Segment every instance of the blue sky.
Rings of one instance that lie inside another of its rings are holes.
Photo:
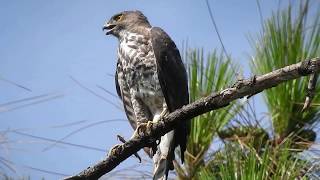
[[[62,178],[60,176],[32,170],[30,167],[46,170],[68,175],[76,173],[104,157],[108,149],[118,142],[116,138],[117,133],[129,139],[132,132],[131,128],[125,120],[125,114],[113,105],[87,91],[82,88],[69,77],[72,77],[101,96],[121,106],[119,100],[97,86],[100,86],[115,94],[114,80],[113,76],[115,69],[117,40],[113,37],[106,37],[102,31],[102,26],[106,20],[116,13],[125,10],[141,10],[148,18],[152,25],[162,27],[172,38],[180,49],[186,40],[190,47],[203,48],[207,51],[221,47],[210,20],[205,1],[190,1],[174,0],[152,1],[97,0],[93,1],[75,0],[64,1],[60,0],[45,1],[41,0],[17,1],[0,1],[0,77],[9,80],[27,87],[30,91],[15,86],[5,81],[0,81],[0,104],[24,98],[47,94],[44,98],[57,97],[54,99],[18,109],[0,109],[0,129],[1,133],[8,131],[5,135],[9,142],[5,144],[0,152],[0,156],[14,162],[15,173],[6,168],[0,170],[17,177],[30,175],[34,180],[43,177],[50,179]],[[244,70],[245,75],[249,75],[248,66],[251,49],[247,38],[249,34],[255,34],[259,32],[261,23],[257,7],[256,0],[248,0],[244,1],[234,0],[225,1],[211,0],[210,3],[226,49],[234,58]],[[67,142],[96,148],[95,150],[60,144],[48,149],[52,143],[12,132],[14,129],[26,134],[55,139],[59,139],[80,128],[85,126],[89,127],[63,140]],[[264,18],[268,17],[273,9],[277,9],[278,1],[262,1],[261,5]],[[126,162],[120,165],[118,169],[126,167],[136,163],[137,159],[129,158]],[[258,99],[257,108],[259,112],[265,111],[262,101]],[[11,108],[25,104],[25,102],[7,106]]]

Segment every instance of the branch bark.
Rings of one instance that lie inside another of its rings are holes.
[[[160,122],[144,128],[145,130],[141,136],[135,137],[121,145],[114,146],[105,159],[79,173],[77,175],[65,178],[65,180],[80,180],[91,179],[89,180],[97,179],[105,174],[109,172],[117,166],[123,161],[144,147],[149,145],[151,139],[156,139],[160,137],[173,129],[178,122],[196,117],[207,112],[227,106],[232,101],[246,96],[250,97],[262,91],[276,86],[284,82],[319,72],[320,70],[320,58],[314,58],[312,59],[306,60],[299,63],[290,65],[263,75],[252,77],[254,78],[248,79],[238,80],[233,86],[218,93],[213,93],[181,108],[171,113]]]

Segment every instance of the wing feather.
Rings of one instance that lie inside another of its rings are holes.
[[[179,50],[177,48],[175,44],[171,39],[162,29],[154,26],[151,30],[151,37],[153,50],[156,58],[158,78],[160,82],[161,88],[165,98],[169,111],[172,112],[177,109],[189,103],[188,83],[186,70],[180,56]],[[189,121],[185,121],[176,125],[175,132],[175,142],[174,146],[180,145],[181,153],[181,161],[184,162],[184,153],[186,149],[187,138],[190,128]]]
[[[120,82],[118,81],[125,81],[122,73],[122,69],[119,65],[119,61],[117,64],[117,67],[115,75],[115,81],[117,93],[120,99],[122,100],[124,109],[129,122],[133,129],[136,129],[136,119],[135,119],[133,107],[131,101],[131,97],[129,89],[126,83]]]

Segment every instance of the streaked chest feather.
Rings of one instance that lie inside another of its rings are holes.
[[[118,50],[118,56],[120,61],[120,65],[122,69],[125,82],[130,87],[131,95],[132,93],[140,98],[147,104],[153,106],[157,104],[162,106],[163,102],[163,96],[158,78],[156,66],[156,62],[150,39],[138,34],[130,33],[125,38],[121,40]]]

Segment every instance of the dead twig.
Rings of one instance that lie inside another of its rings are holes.
[[[163,120],[150,126],[141,128],[146,130],[141,136],[133,138],[121,145],[118,145],[113,148],[105,159],[91,167],[88,168],[76,175],[64,179],[70,180],[87,179],[94,180],[111,171],[123,161],[144,147],[150,146],[149,139],[157,139],[172,130],[181,121],[187,120],[213,110],[225,107],[231,102],[237,99],[256,94],[262,91],[276,86],[287,81],[295,79],[312,74],[320,72],[320,58],[315,58],[310,60],[306,60],[299,63],[290,65],[263,75],[255,76],[254,81],[251,79],[238,80],[233,86],[218,93],[213,93],[206,97],[201,98],[194,102],[176,110],[163,118]]]
[[[304,105],[302,109],[302,111],[304,111],[308,108],[310,107],[311,103],[312,100],[315,94],[316,87],[316,83],[318,78],[318,73],[313,73],[315,74],[311,74],[310,77],[308,84],[307,91],[307,93]]]

